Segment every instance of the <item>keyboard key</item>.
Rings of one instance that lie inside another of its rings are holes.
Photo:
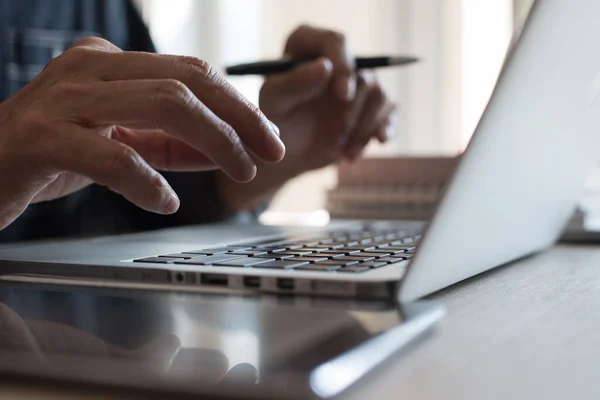
[[[337,271],[338,272],[351,273],[357,273],[369,271],[370,269],[369,267],[365,267],[361,265],[357,265],[355,266],[351,266],[342,268]]]
[[[337,259],[332,260],[324,261],[318,263],[319,265],[323,265],[336,266],[343,267],[355,265],[359,264],[359,262],[357,261],[345,261]]]
[[[174,253],[170,254],[160,255],[157,257],[165,258],[163,257],[169,258],[186,259],[190,259],[194,257],[194,256],[190,254],[177,253]]]
[[[176,264],[195,265],[212,265],[218,262],[233,260],[243,258],[247,258],[247,256],[230,254],[219,254],[217,255],[208,256],[202,257],[194,258],[187,260],[181,260]]]
[[[356,255],[351,255],[353,256],[348,256],[336,259],[335,261],[341,260],[344,261],[351,261],[364,262],[371,261],[375,259],[375,257],[364,257]]]
[[[408,254],[404,253],[403,254],[399,254],[388,256],[392,258],[403,259],[408,259],[412,258],[412,254]]]
[[[134,262],[153,263],[164,264],[168,264],[173,263],[178,260],[183,260],[180,258],[158,257],[146,257],[148,258],[135,259]]]
[[[303,256],[307,256],[314,253],[309,251],[297,250],[290,250],[286,251],[277,253],[279,255],[284,255]]]
[[[307,265],[310,263],[306,262],[302,262],[286,260],[281,261],[273,261],[256,265],[254,268],[278,269],[290,269]]]
[[[378,253],[385,254],[385,253],[394,255],[397,254],[401,254],[405,252],[404,250],[395,250],[390,247],[383,247],[385,248],[380,248],[369,250],[370,253]]]
[[[391,246],[384,249],[387,250],[395,250],[402,251],[406,252],[415,250],[417,248],[414,246],[408,245],[404,245],[402,246]]]
[[[377,262],[385,262],[389,264],[398,263],[406,260],[406,258],[404,257],[398,257],[394,258],[392,257],[383,257],[385,258],[381,258],[377,259]]]
[[[343,253],[347,255],[352,255],[360,252],[362,250],[355,249],[339,248],[334,250],[337,252],[342,253]]]
[[[282,260],[292,258],[296,256],[289,254],[274,253],[270,253],[272,254],[260,255],[254,257],[265,258],[269,258],[277,260]]]
[[[277,261],[272,258],[248,257],[243,258],[236,259],[228,261],[219,262],[214,265],[219,266],[242,267],[249,267],[273,261]]]
[[[317,264],[310,264],[303,266],[298,267],[293,269],[296,270],[311,271],[332,272],[338,270],[342,267],[338,265],[328,265],[324,263],[319,263]]]
[[[388,263],[387,262],[375,261],[370,261],[372,262],[368,262],[360,264],[360,266],[365,267],[372,269],[380,268],[388,265]]]
[[[216,248],[211,248],[196,250],[185,251],[181,253],[190,254],[213,255],[226,253],[232,251],[240,251],[244,250],[249,249],[249,247],[239,246],[232,246],[228,247]]]
[[[351,251],[355,250],[360,251],[367,251],[373,249],[375,249],[375,246],[369,245],[358,245],[356,246],[348,246],[340,248],[339,250],[344,251]]]
[[[248,256],[252,256],[265,255],[269,253],[266,251],[262,251],[262,249],[260,250],[254,250],[236,251],[228,254],[241,255]]]
[[[257,248],[282,246],[285,244],[294,242],[296,240],[293,238],[279,238],[277,239],[268,239],[260,241],[248,242],[242,244],[250,248]]]
[[[344,253],[334,252],[321,252],[323,253],[318,253],[317,256],[322,257],[320,256],[326,257],[330,259],[334,259],[343,257],[348,256]]]
[[[270,253],[274,253],[286,251],[289,250],[285,247],[281,247],[275,246],[277,247],[261,247],[260,250],[263,251]]]
[[[328,251],[329,249],[329,248],[325,246],[326,247],[308,247],[302,248],[302,251],[311,252],[315,253]]]
[[[324,257],[314,257],[305,256],[301,257],[296,257],[290,260],[297,261],[304,261],[312,263],[327,261],[328,259]]]
[[[361,252],[353,255],[353,256],[358,257],[371,257],[378,258],[387,256],[391,255],[390,253],[386,253],[370,252]]]

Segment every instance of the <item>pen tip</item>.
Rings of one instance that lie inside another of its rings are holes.
[[[390,57],[390,64],[405,64],[416,63],[420,61],[420,59],[416,57],[405,57],[399,56],[401,57]]]

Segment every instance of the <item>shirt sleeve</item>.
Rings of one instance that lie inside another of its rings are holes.
[[[138,10],[132,2],[131,0],[127,0],[126,9],[126,19],[128,28],[127,41],[125,48],[130,51],[152,52],[156,52],[155,46],[151,38],[149,30],[142,18]]]

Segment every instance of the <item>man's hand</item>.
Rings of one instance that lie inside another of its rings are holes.
[[[256,161],[269,163],[281,161],[285,152],[276,127],[206,63],[195,58],[168,56],[145,53],[124,52],[105,40],[88,37],[49,64],[38,77],[17,94],[0,105],[0,229],[4,228],[20,215],[31,202],[50,200],[72,193],[94,182],[107,186],[140,207],[153,212],[167,214],[173,213],[179,208],[179,200],[166,181],[156,170],[198,171],[219,168],[235,181],[244,182],[252,180],[256,173]]]
[[[337,32],[305,26],[301,26],[291,34],[285,47],[285,55],[294,58],[320,57],[314,61],[306,63],[285,74],[275,74],[267,78],[260,92],[260,107],[267,117],[276,123],[281,130],[281,137],[287,148],[286,159],[276,166],[260,165],[260,175],[253,183],[242,186],[220,179],[221,191],[229,206],[235,210],[254,206],[288,180],[304,172],[323,167],[344,158],[353,160],[359,157],[371,139],[376,137],[381,143],[389,140],[394,134],[393,122],[396,106],[385,94],[371,71],[355,72],[354,57],[344,36]]]
[[[314,61],[303,65],[288,73],[268,77],[261,91],[260,102],[261,110],[281,128],[283,142],[289,147],[288,162],[300,163],[307,170],[323,167],[344,157],[353,160],[360,155],[371,138],[375,137],[384,142],[393,135],[392,119],[396,106],[385,94],[371,71],[356,73],[354,65],[354,57],[344,36],[337,32],[305,26],[301,26],[290,35],[285,48],[285,55],[294,58],[321,57]]]

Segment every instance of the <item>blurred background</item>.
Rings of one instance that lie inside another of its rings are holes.
[[[367,156],[434,155],[457,155],[465,148],[492,91],[513,35],[522,25],[533,0],[208,0],[137,0],[160,53],[193,55],[206,60],[219,69],[229,64],[281,56],[285,38],[297,26],[304,23],[340,30],[346,34],[355,52],[361,55],[390,54],[408,54],[420,57],[423,61],[416,66],[380,71],[379,76],[385,89],[400,105],[401,115],[395,140],[383,146],[372,142],[367,151]],[[263,222],[289,222],[289,216],[298,215],[325,218],[326,191],[336,186],[336,168],[332,167],[299,177],[280,191],[265,214],[261,217]],[[232,83],[252,101],[257,102],[261,79],[255,77],[231,78]]]

